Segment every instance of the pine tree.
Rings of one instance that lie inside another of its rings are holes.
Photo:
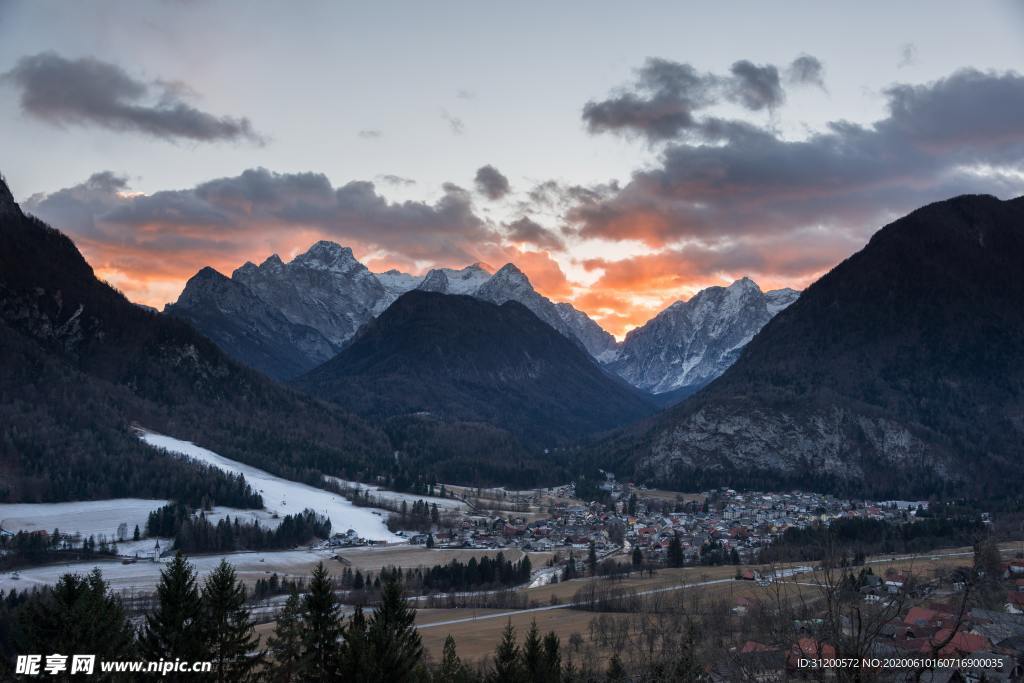
[[[521,680],[520,657],[520,651],[515,638],[515,631],[510,618],[503,632],[502,639],[496,648],[494,662],[494,670],[490,678],[491,683],[517,683]]]
[[[125,660],[135,657],[135,645],[133,629],[127,619],[120,600],[110,593],[99,569],[95,569],[86,576],[64,574],[51,590],[34,593],[27,600],[18,615],[17,651],[22,653],[59,654],[87,653],[96,654],[99,659]],[[97,680],[111,680],[96,669]],[[17,592],[12,590],[11,597]]]
[[[550,631],[544,638],[543,647],[544,651],[543,656],[543,664],[544,676],[543,680],[547,683],[559,683],[561,676],[561,666],[560,643],[559,637],[554,631]]]
[[[457,653],[455,639],[449,634],[446,638],[444,644],[442,661],[440,666],[435,672],[432,679],[436,683],[467,683],[471,678],[470,673],[463,664]]]
[[[543,681],[542,675],[543,661],[542,641],[537,626],[536,621],[534,618],[526,635],[521,652],[522,667],[526,680],[534,682],[539,682]]]
[[[421,639],[415,625],[416,610],[410,607],[403,597],[400,584],[395,579],[389,579],[383,585],[381,596],[381,603],[369,621],[368,628],[368,637],[371,648],[372,661],[381,681],[397,682],[410,680],[416,667],[420,664],[423,652]]]
[[[627,674],[617,654],[614,654],[610,660],[606,674],[606,680],[610,683],[617,683],[627,681]]]
[[[640,567],[643,563],[643,554],[639,546],[634,546],[632,553],[632,563],[634,567]]]
[[[327,570],[321,561],[313,570],[304,603],[303,624],[303,681],[326,681],[335,680],[338,667],[339,643],[342,633],[342,628],[339,613],[340,608],[333,591],[333,583]]]
[[[357,606],[353,615],[343,633],[343,640],[340,655],[340,675],[343,680],[359,681],[369,679],[371,675],[370,649],[368,641],[367,624],[362,608]]]
[[[597,560],[596,546],[592,540],[589,547],[587,562],[588,569],[591,576],[595,576],[597,572],[597,566],[598,558]]]
[[[170,564],[162,570],[157,592],[157,608],[146,617],[146,622],[140,644],[144,657],[149,660],[173,660],[178,659],[195,661],[208,659],[208,650],[200,632],[201,616],[201,606],[194,568],[187,561],[182,553],[178,552]]]
[[[233,566],[222,559],[218,566],[206,579],[201,593],[202,611],[202,628],[213,664],[213,672],[218,683],[226,681],[244,681],[250,679],[254,668],[262,660],[264,653],[258,651],[259,637],[255,635],[255,629],[246,606],[246,588],[238,579]]]
[[[293,588],[276,622],[274,633],[268,640],[269,651],[274,663],[270,670],[269,677],[273,683],[298,683],[300,679],[300,672],[302,653],[302,603],[299,593]]]
[[[684,563],[684,557],[681,542],[678,533],[675,533],[668,548],[667,557],[668,566],[675,568],[682,567]]]

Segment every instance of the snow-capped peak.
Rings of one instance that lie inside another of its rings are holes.
[[[294,259],[292,263],[312,268],[340,272],[347,272],[357,265],[361,266],[354,256],[351,248],[342,246],[333,242],[321,240],[316,243],[308,250]]]
[[[742,349],[772,317],[800,295],[792,290],[778,290],[770,295],[763,292],[753,280],[745,276],[726,286],[707,287],[687,301],[678,301],[669,306],[644,325],[629,332],[612,367],[620,376],[637,386],[656,393],[698,387],[716,378],[735,361]]]

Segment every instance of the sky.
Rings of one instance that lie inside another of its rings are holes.
[[[877,228],[923,204],[970,191],[1010,198],[1024,193],[1024,11],[1015,2],[709,3],[488,3],[458,2],[300,3],[183,0],[66,2],[0,0],[0,169],[23,208],[71,235],[96,272],[138,302],[159,307],[175,299],[189,277],[207,264],[225,273],[276,252],[287,260],[323,238],[349,246],[370,269],[422,273],[434,266],[517,263],[541,292],[557,301],[570,301],[618,337],[675,301],[748,275],[764,288],[804,287],[862,246]]]

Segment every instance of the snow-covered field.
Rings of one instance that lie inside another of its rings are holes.
[[[167,500],[126,498],[91,501],[33,504],[0,504],[0,528],[11,532],[24,531],[30,532],[43,530],[51,532],[56,528],[63,534],[79,534],[83,538],[104,535],[108,541],[117,539],[117,528],[123,521],[127,526],[127,535],[131,538],[136,524],[144,534],[148,513],[167,504]],[[244,510],[216,505],[206,516],[213,524],[227,516],[250,522],[257,520],[265,527],[276,528],[280,520],[274,519],[271,513],[263,510]]]
[[[144,531],[147,517],[150,512],[167,504],[166,500],[124,498],[94,501],[33,504],[0,504],[0,528],[10,531],[53,531],[56,527],[63,534],[80,534],[84,537],[104,535],[110,540],[116,539],[118,524],[126,523],[130,538],[136,524]]]
[[[348,529],[354,529],[359,536],[367,539],[390,542],[399,542],[403,539],[389,531],[386,526],[386,512],[369,508],[357,507],[340,495],[302,483],[286,480],[259,469],[230,459],[189,442],[142,430],[139,437],[150,445],[200,461],[232,474],[241,473],[252,487],[262,495],[265,508],[271,513],[275,512],[282,517],[288,514],[300,513],[307,508],[326,515],[331,521],[333,532],[344,532]]]
[[[440,510],[461,510],[467,507],[465,503],[457,499],[413,495],[383,489],[378,486],[349,481],[331,476],[324,476],[327,480],[332,481],[346,488],[360,489],[364,492],[368,491],[372,497],[388,502],[399,504],[404,501],[410,505],[419,500],[423,500],[429,504],[436,504]]]
[[[98,566],[104,577],[116,591],[136,590],[143,592],[152,591],[159,581],[160,571],[170,559],[165,558],[155,562],[143,559],[133,564],[123,564],[119,561],[107,562],[96,561],[45,566],[23,569],[18,572],[19,578],[14,580],[12,572],[0,573],[0,590],[30,589],[34,586],[51,585],[66,573],[86,574]],[[246,552],[189,557],[189,561],[194,565],[201,578],[214,569],[222,558],[231,563],[241,577],[251,581],[274,572],[283,575],[307,576],[315,563],[322,560],[333,574],[340,573],[342,566],[330,559],[333,553],[306,549],[300,550],[265,552]]]

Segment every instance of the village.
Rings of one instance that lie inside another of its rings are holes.
[[[441,548],[466,548],[483,549],[516,548],[529,552],[588,552],[591,544],[602,557],[621,551],[631,553],[638,548],[648,562],[664,563],[673,538],[679,537],[685,563],[746,564],[758,562],[760,551],[792,528],[806,528],[817,523],[828,525],[835,519],[856,517],[898,523],[913,523],[919,510],[927,510],[927,501],[870,501],[841,499],[831,495],[796,491],[784,493],[744,492],[724,488],[697,494],[677,494],[619,482],[609,473],[600,487],[608,503],[577,500],[575,484],[526,492],[491,491],[491,497],[503,500],[505,511],[483,510],[469,511],[452,521],[451,517],[431,533],[410,534],[409,543]],[[347,545],[361,543],[350,534],[338,543]]]

